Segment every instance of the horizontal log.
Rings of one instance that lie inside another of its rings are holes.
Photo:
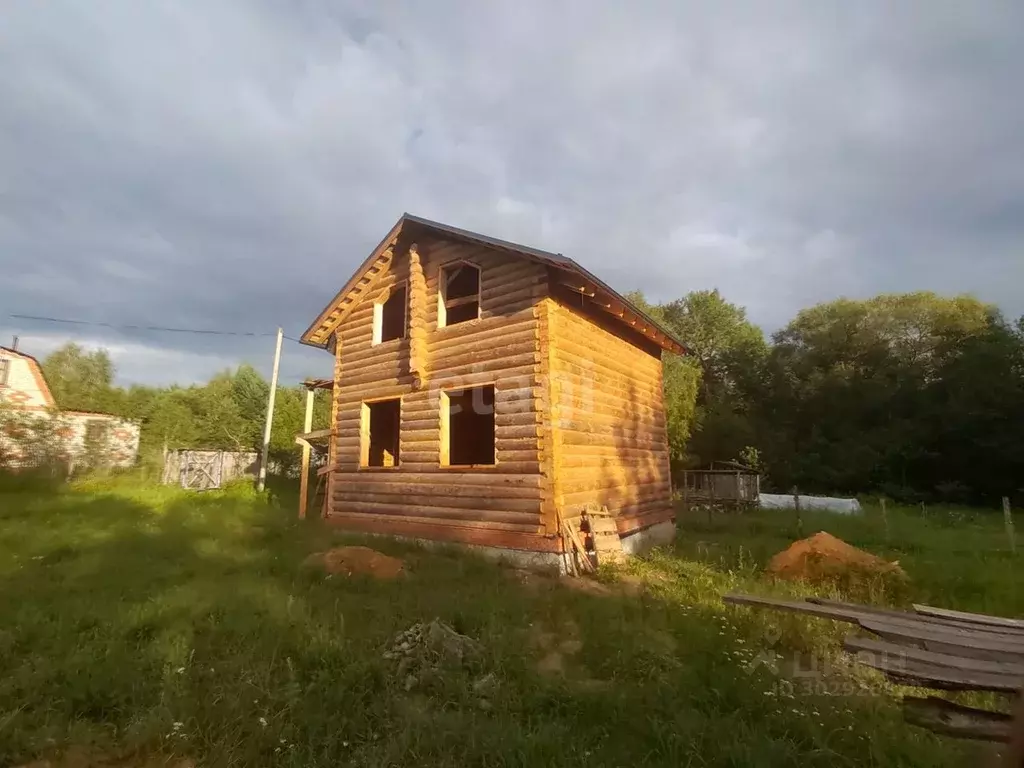
[[[473,471],[461,473],[453,469],[448,468],[420,473],[406,471],[404,467],[400,473],[373,475],[375,481],[380,477],[388,477],[387,482],[398,482],[412,485],[425,484],[449,484],[536,488],[541,486],[542,479],[540,475],[504,474],[497,472],[489,472]],[[367,474],[360,472],[335,472],[338,482],[354,481],[359,483]]]
[[[499,447],[497,450],[499,466],[506,462],[511,462],[515,463],[527,461],[538,461],[542,458],[538,447],[534,446],[533,450],[506,450]]]
[[[559,419],[552,424],[554,428],[568,432],[574,431],[600,435],[604,436],[606,440],[613,443],[643,439],[655,441],[662,441],[666,439],[668,433],[662,428],[645,425],[636,425],[599,414],[588,414],[584,417],[577,419]]]
[[[436,364],[442,363],[447,364],[452,360],[464,355],[493,353],[498,349],[523,348],[534,350],[537,346],[536,331],[532,324],[524,322],[508,327],[497,327],[459,340],[443,339],[428,346],[431,358]]]
[[[374,385],[377,381],[402,378],[407,379],[412,384],[412,378],[408,362],[408,356],[400,361],[396,360],[370,367],[361,365],[344,370],[342,376],[342,388],[346,389],[358,384],[363,390],[362,399],[379,399],[374,390]]]
[[[592,389],[626,399],[651,404],[659,402],[663,398],[661,384],[646,382],[638,378],[630,378],[616,374],[610,374],[599,367],[566,362],[556,358],[550,368],[552,378],[561,383],[563,390],[570,386],[585,393]]]
[[[503,263],[499,263],[482,270],[481,277],[482,284],[485,288],[497,285],[502,285],[527,276],[533,276],[539,280],[546,281],[547,277],[545,268],[535,263],[524,260],[510,260]]]
[[[499,441],[503,440],[527,438],[538,438],[540,435],[540,424],[525,424],[527,425],[509,426],[496,425],[496,439]]]
[[[675,513],[673,507],[669,504],[656,504],[649,507],[627,508],[618,510],[616,521],[620,536],[643,529],[650,526],[665,522],[672,521]]]
[[[520,273],[518,274],[510,274],[503,279],[496,280],[492,279],[482,280],[480,296],[485,304],[540,287],[546,287],[546,276],[536,273]]]
[[[546,285],[535,279],[529,279],[524,281],[518,281],[514,284],[505,284],[492,287],[481,293],[482,300],[481,305],[481,312],[489,311],[502,314],[506,313],[509,307],[521,304],[532,306],[533,302],[546,293]]]
[[[390,516],[395,517],[414,517],[428,520],[433,519],[490,523],[505,523],[524,526],[534,529],[540,524],[539,512],[496,511],[479,508],[472,508],[413,505],[398,502],[386,503],[352,500],[336,493],[332,501],[332,509],[347,512]]]
[[[526,526],[518,526],[518,530],[510,530],[490,524],[472,525],[468,523],[457,524],[445,522],[387,518],[383,516],[345,514],[331,511],[327,523],[343,529],[440,541],[450,541],[476,545],[519,550],[556,553],[561,551],[561,537],[543,535],[538,528],[531,532],[522,529]]]
[[[498,412],[494,413],[494,418],[496,429],[501,430],[507,427],[515,427],[540,424],[541,420],[541,415],[534,411],[516,411],[506,412],[496,409]],[[503,436],[508,434],[502,431]]]
[[[600,487],[609,488],[659,484],[667,487],[671,486],[670,473],[666,461],[664,466],[654,464],[641,468],[634,468],[624,465],[601,467],[565,467],[565,458],[559,455],[558,468],[560,477],[566,485],[571,484],[587,487]]]
[[[459,484],[442,481],[447,479],[443,472],[440,476],[440,481],[410,483],[406,481],[407,474],[403,473],[376,473],[370,476],[360,472],[358,477],[337,482],[334,493],[342,493],[350,495],[367,494],[379,494],[397,496],[406,499],[423,497],[434,498],[457,498],[473,500],[485,495],[494,499],[511,500],[539,500],[541,496],[541,487],[535,487],[503,484]]]
[[[607,393],[595,388],[590,388],[584,392],[572,387],[567,388],[555,382],[552,398],[553,405],[561,411],[570,415],[575,412],[586,413],[596,411],[604,413],[625,416],[664,425],[665,417],[662,399],[648,402],[635,400],[613,392]]]
[[[595,434],[570,430],[559,430],[563,445],[580,445],[591,446],[608,444],[610,436],[603,434]],[[666,449],[666,443],[664,439],[660,440],[653,435],[646,435],[642,438],[628,438],[617,436],[613,438],[613,442],[623,448],[658,451]]]
[[[369,368],[390,363],[396,365],[402,364],[405,358],[410,354],[411,344],[411,339],[409,337],[393,340],[370,346],[360,353],[347,351],[344,356],[342,372],[358,371],[361,367]]]
[[[508,330],[520,323],[534,324],[535,319],[530,308],[525,309],[508,315],[482,318],[480,320],[448,326],[436,330],[432,339],[431,347],[432,353],[435,349],[444,347],[444,342],[449,342],[470,337],[476,334],[481,334],[498,329],[502,331]]]
[[[440,428],[441,414],[436,411],[433,415],[425,418],[408,419],[403,417],[400,428],[403,433],[414,432],[428,432],[432,431],[436,434]]]
[[[328,518],[329,523],[368,532],[402,534],[402,530],[418,530],[425,531],[416,538],[446,538],[439,535],[429,535],[425,532],[437,534],[442,531],[455,529],[474,532],[479,537],[491,537],[500,541],[502,536],[519,535],[537,535],[541,526],[530,523],[509,523],[497,521],[484,521],[449,519],[413,516],[401,516],[353,511],[343,504],[336,507],[332,505]],[[417,535],[412,532],[404,535]]]
[[[563,490],[561,497],[564,504],[585,504],[589,502],[598,502],[613,507],[618,507],[651,504],[656,503],[668,504],[671,500],[671,494],[666,490],[658,490],[639,492],[634,489],[617,489],[595,488],[567,491]]]
[[[667,446],[662,450],[623,448],[613,443],[585,446],[581,445],[571,446],[571,450],[562,454],[562,467],[583,466],[590,466],[604,459],[617,459],[627,466],[642,462],[654,462],[660,465],[668,460],[668,451]]]
[[[609,378],[617,378],[636,383],[650,389],[661,388],[660,372],[640,363],[636,356],[641,355],[648,360],[652,360],[647,354],[635,349],[630,352],[620,348],[610,348],[598,338],[589,342],[595,346],[588,348],[585,342],[577,343],[558,336],[553,352],[554,363],[556,368],[575,366],[584,370],[592,370]]]
[[[494,497],[483,487],[476,487],[477,494],[473,496],[448,496],[434,492],[428,493],[421,489],[414,497],[416,505],[409,505],[410,497],[386,492],[356,492],[346,485],[340,485],[335,488],[333,498],[339,504],[379,505],[388,509],[416,509],[437,508],[445,511],[455,509],[468,511],[461,519],[493,519],[485,517],[476,518],[476,512],[480,511],[518,515],[540,515],[540,498],[516,498]],[[423,516],[420,512],[414,513]]]
[[[530,436],[521,438],[498,435],[496,442],[497,450],[504,455],[505,453],[519,451],[537,451],[540,447],[540,436]]]

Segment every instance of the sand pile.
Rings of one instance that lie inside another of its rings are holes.
[[[805,580],[812,583],[844,581],[855,575],[865,577],[877,576],[886,579],[906,580],[906,575],[897,562],[892,562],[852,546],[826,532],[820,532],[810,537],[794,542],[790,547],[774,556],[769,563],[767,570],[780,578]]]
[[[372,576],[379,579],[394,579],[403,572],[404,564],[402,560],[389,556],[367,547],[360,546],[337,547],[325,552],[312,554],[306,559],[305,564],[321,567],[329,573],[346,575],[363,574]]]

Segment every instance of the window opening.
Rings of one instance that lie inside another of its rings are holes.
[[[396,399],[362,404],[361,467],[398,467],[400,459],[400,420],[401,400]]]
[[[443,268],[441,274],[439,309],[439,328],[477,319],[480,315],[480,269],[474,265],[465,263],[457,263]]]
[[[407,292],[404,284],[391,289],[389,297],[374,304],[374,321],[373,344],[377,344],[388,341],[405,337],[406,325]]]
[[[442,393],[442,464],[451,466],[496,465],[495,433],[495,389],[492,385]]]

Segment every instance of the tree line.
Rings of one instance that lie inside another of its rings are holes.
[[[664,358],[664,387],[671,454],[675,468],[707,466],[716,461],[738,461],[763,471],[765,488],[841,494],[881,493],[900,500],[986,501],[1024,489],[1024,317],[1012,324],[994,307],[969,296],[943,297],[927,292],[885,295],[863,300],[839,299],[802,310],[791,322],[768,337],[746,317],[745,310],[712,291],[694,291],[674,301],[651,305],[638,293],[629,297],[688,344],[689,355]],[[219,374],[203,385],[158,387],[114,386],[114,366],[106,352],[68,344],[45,359],[42,366],[58,404],[63,409],[102,411],[134,420],[142,424],[140,453],[144,461],[155,461],[165,446],[252,450],[260,447],[269,385],[249,364]],[[305,391],[299,387],[279,387],[271,440],[272,455],[287,466],[297,455],[293,437],[302,430]],[[329,393],[317,392],[313,428],[327,427],[330,410]]]
[[[640,294],[631,297],[688,343],[690,355],[665,361],[666,400],[672,457],[677,466],[702,467],[714,461],[735,460],[763,469],[769,488],[843,494],[879,493],[904,501],[989,501],[1024,490],[1024,318],[1011,323],[994,307],[969,296],[943,297],[927,292],[881,295],[865,300],[840,299],[805,309],[768,339],[746,316],[743,309],[724,300],[717,291],[697,291],[671,302],[650,306]]]

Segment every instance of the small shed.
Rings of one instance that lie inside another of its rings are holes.
[[[760,473],[756,470],[737,462],[727,461],[718,461],[711,464],[709,468],[683,470],[677,477],[679,491],[687,503],[708,504],[724,508],[757,507],[760,495]]]
[[[662,389],[662,353],[685,354],[683,342],[572,259],[404,214],[302,336],[302,342],[328,350],[334,357],[327,518],[347,529],[455,542],[555,556],[566,550],[559,523],[591,504],[607,509],[625,543],[674,532],[668,443]]]

